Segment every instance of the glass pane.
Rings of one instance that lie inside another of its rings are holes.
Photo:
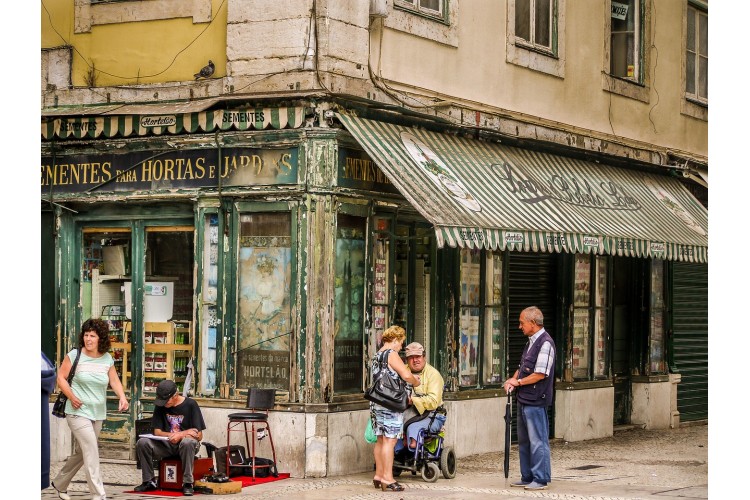
[[[586,308],[575,308],[573,314],[573,342],[572,365],[572,374],[575,379],[589,379],[589,351],[590,339],[589,310]]]
[[[390,242],[387,235],[378,233],[375,237],[373,260],[374,264],[373,277],[373,290],[372,327],[374,335],[371,339],[370,354],[374,354],[380,347],[382,342],[382,333],[386,327],[386,323],[390,321],[388,305],[390,292],[388,279],[389,271],[389,264]],[[389,221],[382,219],[376,219],[375,223],[378,230],[387,231],[389,228]]]
[[[708,59],[701,57],[699,60],[700,64],[699,73],[699,96],[706,99],[708,98]]]
[[[606,309],[601,309],[596,311],[595,310],[594,322],[594,376],[599,378],[606,377],[605,367],[606,343]]]
[[[422,344],[427,352],[430,352],[430,333],[432,308],[430,302],[431,278],[431,250],[433,230],[429,228],[416,227],[416,239],[412,241],[416,255],[415,256],[414,313],[414,331],[413,340]]]
[[[396,255],[395,266],[395,284],[396,299],[395,303],[393,324],[407,328],[407,319],[410,315],[409,306],[409,255],[410,249],[409,238],[410,234],[408,226],[400,225],[396,225],[396,235],[401,238],[395,240],[395,251]]]
[[[699,16],[699,41],[698,50],[701,55],[708,56],[708,27],[707,16],[703,14]]]
[[[636,16],[640,15],[638,6],[636,0],[629,0],[625,2],[617,2],[627,6],[626,10],[622,12],[616,17],[611,17],[610,73],[614,76],[628,78],[637,78],[635,60],[638,50],[636,46],[637,39],[636,26]],[[624,16],[624,20],[619,18]]]
[[[596,273],[596,281],[595,306],[599,307],[603,307],[607,305],[607,262],[606,257],[597,256],[595,259]]]
[[[688,51],[686,55],[686,92],[689,94],[694,95],[696,94],[695,69],[695,54]]]
[[[550,0],[536,0],[535,5],[535,38],[534,43],[545,47],[550,47],[551,6]]]
[[[515,36],[524,40],[531,42],[530,33],[531,18],[530,15],[530,0],[516,0],[515,5]]]
[[[613,33],[611,39],[611,62],[610,71],[611,75],[619,77],[626,77],[627,75],[628,56],[627,51],[627,35],[620,33]]]
[[[649,351],[650,359],[650,373],[657,373],[665,371],[664,348],[664,269],[664,260],[653,260],[651,268],[651,297],[650,320],[650,347]]]
[[[502,267],[502,254],[491,252],[487,252],[486,265],[486,272],[487,278],[485,282],[485,301],[486,305],[498,305],[502,304],[502,288],[503,284]]]
[[[289,212],[241,215],[238,266],[238,313],[237,322],[238,342],[237,365],[237,387],[242,388],[250,387],[288,389],[290,377],[291,287],[291,218]]]
[[[334,391],[339,392],[349,392],[360,391],[362,387],[363,361],[363,314],[365,287],[365,243],[366,219],[339,214],[338,219],[335,266],[335,315],[334,338]]]
[[[426,9],[442,12],[441,4],[443,0],[420,0],[420,4],[421,8]]]
[[[462,308],[461,312],[459,330],[460,337],[459,356],[459,374],[461,386],[476,386],[478,381],[477,372],[477,355],[478,349],[480,308]]]
[[[695,50],[696,45],[695,40],[695,14],[696,12],[694,8],[688,7],[687,14],[687,22],[686,45],[689,50]]]
[[[502,309],[496,308],[486,309],[485,318],[485,328],[483,356],[483,376],[485,384],[500,384],[503,380],[502,374],[503,344],[503,340],[505,332]]]
[[[575,306],[590,306],[590,301],[591,271],[590,262],[591,256],[587,254],[577,254],[575,258],[574,295],[573,301]]]
[[[479,306],[480,284],[480,262],[481,250],[463,248],[460,252],[461,261],[460,268],[461,305]]]

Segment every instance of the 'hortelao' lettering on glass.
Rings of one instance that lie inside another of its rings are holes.
[[[533,204],[544,202],[559,202],[572,205],[596,209],[617,210],[638,210],[642,207],[635,198],[624,191],[623,187],[611,180],[603,180],[593,186],[588,179],[570,175],[554,174],[546,178],[541,178],[525,171],[520,167],[505,162],[501,164],[492,164],[491,168],[504,184],[510,193],[514,194],[524,203]]]

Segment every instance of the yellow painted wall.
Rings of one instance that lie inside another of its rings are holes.
[[[382,44],[381,76],[389,80],[494,107],[606,134],[708,156],[708,122],[679,113],[682,96],[682,40],[684,36],[681,21],[685,0],[656,0],[656,8],[652,7],[654,44],[658,49],[652,49],[649,103],[603,91],[601,73],[604,68],[605,1],[597,0],[566,0],[566,27],[560,36],[566,37],[565,76],[561,78],[506,62],[507,1],[473,0],[460,2],[458,48],[396,30],[385,28]]]
[[[89,32],[76,34],[74,28],[74,0],[43,0],[41,10],[41,49],[73,45],[72,80],[74,86],[87,86],[86,76],[93,63],[97,71],[96,87],[108,86],[161,83],[194,80],[193,76],[211,59],[216,67],[214,78],[224,76],[226,72],[226,40],[227,2],[220,0],[192,0],[211,2],[211,22],[193,23],[193,17],[172,18],[141,22],[127,22],[111,24],[92,25]],[[120,2],[123,9],[148,2]]]

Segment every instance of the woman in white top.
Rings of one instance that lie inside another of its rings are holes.
[[[66,420],[73,436],[78,444],[76,453],[69,457],[64,467],[52,481],[52,485],[62,500],[70,500],[67,490],[69,484],[80,468],[85,465],[87,482],[93,500],[106,500],[106,495],[100,473],[98,446],[98,438],[103,422],[106,418],[106,388],[110,386],[119,398],[118,411],[128,411],[129,403],[109,352],[110,346],[108,323],[100,319],[89,319],[83,323],[78,342],[78,349],[73,349],[64,358],[57,375],[57,382],[60,389],[68,398],[66,405]],[[72,383],[68,384],[67,379],[79,349],[82,349],[74,375]]]

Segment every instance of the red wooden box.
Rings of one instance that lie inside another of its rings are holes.
[[[182,465],[180,459],[164,459],[160,461],[159,472],[159,487],[163,489],[178,490],[182,489],[183,482],[182,478],[183,474]],[[204,476],[213,472],[213,458],[195,458],[193,474],[195,481],[201,480]]]

